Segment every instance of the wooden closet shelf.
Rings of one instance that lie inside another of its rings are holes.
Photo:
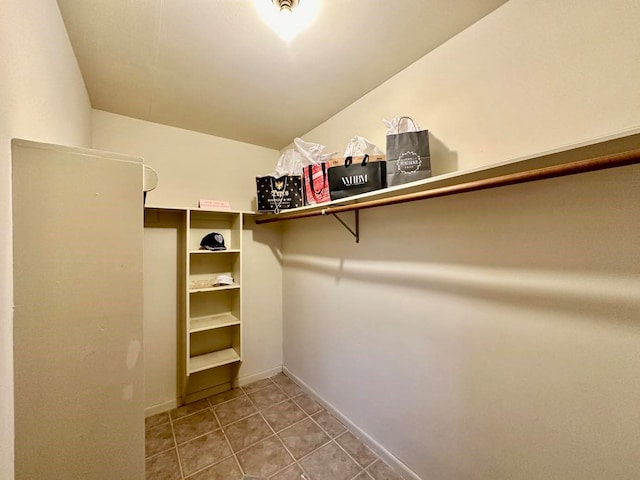
[[[254,221],[258,224],[269,223],[325,215],[334,215],[340,213],[416,201],[494,188],[583,173],[631,165],[640,163],[640,149],[603,156],[583,160],[497,176],[441,187],[432,188],[411,193],[364,201],[343,205],[337,205],[330,203],[307,208],[303,210],[273,214],[265,214],[257,215]],[[384,189],[378,192],[384,193]]]

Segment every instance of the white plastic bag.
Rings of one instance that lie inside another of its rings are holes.
[[[387,131],[386,135],[391,135],[408,132],[415,132],[420,131],[420,129],[416,122],[411,118],[407,116],[401,116],[399,115],[394,117],[391,121],[383,120],[383,121],[387,127]]]
[[[307,142],[300,138],[294,138],[294,145],[297,152],[301,155],[303,167],[310,165],[319,165],[326,161],[337,153],[337,152],[326,154],[321,153],[326,147],[323,145]]]
[[[303,168],[303,159],[301,154],[292,149],[284,151],[280,157],[275,170],[275,171],[269,175],[278,178],[284,176],[301,176]]]
[[[349,142],[344,153],[344,157],[355,157],[367,155],[380,155],[385,154],[377,146],[365,138],[360,136],[354,136]]]

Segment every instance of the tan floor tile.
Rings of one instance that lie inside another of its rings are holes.
[[[173,424],[177,444],[183,443],[203,434],[216,430],[219,426],[217,421],[211,410],[207,409],[179,419],[174,421]]]
[[[170,419],[168,412],[164,412],[145,418],[145,429],[156,427],[164,424],[169,423]]]
[[[254,392],[248,393],[249,398],[251,399],[259,410],[261,410],[288,399],[287,395],[283,392],[275,385],[271,383],[271,385]]]
[[[293,401],[289,400],[268,408],[262,412],[262,414],[273,429],[277,432],[301,420],[307,416]]]
[[[219,462],[232,454],[223,434],[219,429],[218,431],[209,433],[183,444],[178,447],[179,454],[182,465],[184,475],[187,476],[199,470]]]
[[[146,460],[145,469],[145,476],[146,480],[181,480],[182,478],[178,461],[176,449],[172,449],[160,454]]]
[[[300,463],[313,480],[350,480],[362,470],[343,450],[332,442],[303,459]]]
[[[203,399],[196,402],[190,403],[177,408],[170,411],[171,418],[174,420],[209,408],[209,404],[207,400]]]
[[[293,465],[278,473],[268,479],[271,480],[302,480],[301,476],[303,472],[301,468],[297,464],[293,464]]]
[[[315,450],[330,440],[330,439],[319,426],[316,425],[312,420],[308,418],[280,432],[278,435],[281,439],[294,458],[299,459]]]
[[[288,377],[282,373],[270,378],[271,380],[281,388],[288,396],[293,397],[303,393],[303,390],[292,380]]]
[[[237,452],[257,442],[270,436],[273,432],[259,414],[255,414],[251,416],[227,426],[224,430],[231,445],[233,450]]]
[[[180,459],[186,480],[240,480],[255,479],[284,480],[301,480],[302,468],[312,480],[403,480],[400,476],[384,463],[343,425],[283,374],[241,387],[145,419],[146,480],[181,480]],[[289,453],[301,461],[299,466]],[[232,455],[232,450],[237,452],[237,461]],[[245,471],[244,477],[238,461]],[[262,411],[258,416],[256,406]],[[272,429],[279,433],[275,437]],[[219,419],[224,431],[220,430]]]
[[[251,475],[261,477],[267,477],[281,470],[285,467],[294,462],[277,437],[273,436],[260,442],[237,454],[238,459],[246,475]]]
[[[340,436],[335,441],[341,446],[364,468],[372,464],[376,460],[378,459],[377,455],[367,447],[350,432],[347,432]]]
[[[171,424],[166,424],[148,429],[145,433],[145,453],[146,457],[152,456],[174,447],[175,445]]]
[[[377,460],[374,464],[367,468],[367,471],[371,476],[374,480],[403,480],[401,476],[392,470],[390,467],[380,460]]]
[[[228,391],[215,395],[211,396],[207,398],[211,406],[214,406],[227,401],[241,396],[245,394],[243,390],[239,388],[235,388]]]
[[[242,388],[247,394],[259,390],[268,386],[274,385],[273,384],[273,382],[268,378],[266,378],[250,384],[243,386]]]
[[[347,431],[346,427],[341,423],[334,417],[324,410],[312,416],[312,417],[331,437],[335,437]]]
[[[257,412],[257,411],[248,397],[243,395],[237,398],[215,406],[214,410],[222,426],[227,425],[248,416]]]
[[[229,458],[208,468],[188,477],[187,480],[242,480],[243,476],[234,458],[230,456]]]
[[[307,414],[312,415],[323,410],[323,407],[316,402],[307,395],[303,394],[295,397],[293,399]]]

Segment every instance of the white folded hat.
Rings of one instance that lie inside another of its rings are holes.
[[[232,277],[229,275],[217,275],[214,284],[214,286],[227,285],[233,285],[234,282]]]

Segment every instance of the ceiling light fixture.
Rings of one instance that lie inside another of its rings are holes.
[[[279,37],[288,42],[292,39],[313,22],[319,10],[319,0],[254,0],[255,6],[261,18]]]
[[[273,3],[278,7],[280,11],[284,13],[289,12],[287,13],[292,13],[292,10],[298,5],[299,1],[300,0],[273,0]]]

